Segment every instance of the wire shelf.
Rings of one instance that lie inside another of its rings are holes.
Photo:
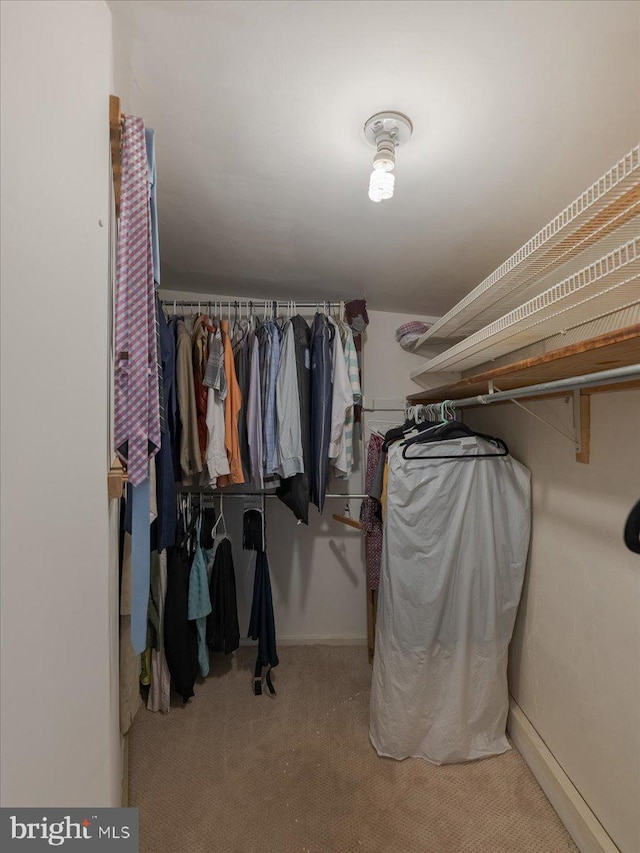
[[[416,350],[431,341],[472,334],[547,286],[550,277],[568,274],[567,266],[573,262],[583,266],[592,259],[584,256],[595,244],[600,253],[610,247],[602,240],[620,244],[626,237],[617,232],[640,214],[640,146],[636,146],[597,181],[593,184],[431,327],[417,342]]]
[[[640,235],[549,288],[425,363],[410,375],[414,379],[435,372],[459,371],[468,369],[558,333],[597,319],[613,312],[640,303]]]

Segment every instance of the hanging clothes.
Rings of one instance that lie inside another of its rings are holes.
[[[250,375],[249,382],[249,396],[247,402],[247,425],[252,485],[261,490],[264,486],[263,461],[262,420],[261,378],[259,352],[260,343],[257,335],[250,333],[248,344],[250,355],[249,371]]]
[[[345,319],[349,327],[352,331],[358,362],[360,384],[362,387],[362,347],[363,345],[362,336],[368,325],[369,321],[366,300],[352,300],[345,303]],[[354,421],[356,425],[360,425],[362,417],[362,408],[361,402],[354,405]]]
[[[224,351],[221,331],[219,325],[209,325],[209,356],[205,373],[204,384],[207,388],[207,402],[206,423],[208,434],[206,462],[208,483],[213,486],[217,485],[218,478],[229,474],[230,470],[225,441],[225,415],[224,402],[228,393],[228,388],[224,364]]]
[[[238,417],[242,404],[242,400],[236,375],[232,348],[228,333],[230,328],[227,320],[221,320],[221,326],[224,354],[224,366],[228,390],[225,402],[225,443],[230,473],[218,477],[218,486],[244,483],[238,431]]]
[[[149,580],[149,516],[150,496],[149,463],[158,452],[161,442],[160,418],[158,346],[149,200],[149,185],[144,122],[139,118],[125,115],[123,128],[121,200],[116,270],[115,323],[114,443],[117,454],[126,464],[133,505],[133,519],[131,569],[133,581],[133,593],[131,605],[131,642],[135,653],[142,653],[146,645],[146,620]]]
[[[166,388],[165,401],[165,413],[172,455],[172,464],[175,480],[180,481],[182,476],[180,460],[181,425],[178,403],[177,356],[177,331],[178,319],[175,315],[167,319],[167,327],[170,340],[169,346],[172,351],[168,361],[170,376],[164,380]]]
[[[470,760],[504,752],[510,748],[504,732],[508,710],[507,655],[522,587],[530,533],[530,473],[510,456],[474,459],[494,450],[483,437],[469,436],[409,447],[393,444],[388,451],[388,504],[385,524],[370,708],[370,738],[379,754],[393,758],[422,757],[435,764]],[[453,459],[436,458],[455,454]]]
[[[216,320],[215,324],[209,324],[209,353],[203,381],[204,385],[219,392],[219,398],[223,401],[226,399],[228,390],[227,385],[224,356],[224,348],[221,329],[220,322]]]
[[[260,551],[264,550],[266,546],[265,539],[265,525],[263,503],[262,495],[248,495],[244,497],[243,505],[243,550],[249,550]]]
[[[164,614],[167,589],[167,551],[162,551],[159,555],[158,564],[157,587],[158,635],[158,647],[151,650],[151,682],[147,700],[147,706],[148,710],[168,713],[170,708],[170,674],[166,658],[164,646]]]
[[[344,428],[344,436],[340,451],[335,463],[336,473],[346,479],[351,476],[354,458],[353,450],[354,428],[354,415],[355,407],[361,404],[362,396],[357,356],[351,329],[345,323],[339,322],[338,326],[340,333],[349,380],[351,388],[352,404],[348,409],[345,419]]]
[[[278,445],[278,429],[276,403],[277,379],[280,363],[280,333],[276,324],[268,320],[264,323],[269,339],[267,369],[265,399],[263,410],[263,440],[265,459],[265,479],[277,473],[280,463]]]
[[[346,474],[345,426],[349,413],[353,411],[353,395],[339,330],[337,324],[330,316],[328,321],[332,329],[333,346],[332,357],[332,375],[331,434],[328,455],[340,474]]]
[[[207,571],[207,560],[201,544],[202,515],[199,515],[195,530],[195,549],[189,577],[188,602],[188,619],[195,622],[197,637],[197,654],[199,673],[203,678],[209,674],[209,657],[206,639],[206,628],[207,616],[211,613],[212,609],[209,591],[209,581]]]
[[[141,655],[135,652],[131,642],[131,613],[132,591],[131,552],[131,536],[123,529],[125,525],[121,524],[121,544],[120,615],[119,672],[120,689],[119,694],[120,732],[124,735],[129,729],[141,704],[139,681],[141,662]],[[121,522],[125,521],[122,516]]]
[[[157,452],[160,446],[159,394],[154,282],[150,222],[148,174],[144,123],[142,119],[127,115],[124,119],[122,149],[122,177],[116,277],[115,327],[114,441],[117,455],[126,463],[129,481],[135,488],[148,477],[148,462]]]
[[[244,483],[249,483],[251,479],[251,465],[248,438],[247,415],[247,405],[249,394],[250,371],[249,367],[248,330],[248,321],[242,321],[236,324],[232,340],[232,345],[236,375],[240,392],[240,396],[242,404],[238,414],[238,435]]]
[[[228,654],[238,649],[240,636],[237,612],[236,585],[231,543],[226,536],[219,544],[216,551],[212,570],[209,588],[212,611],[207,619],[206,632],[207,645],[211,651]]]
[[[157,518],[151,527],[151,549],[160,552],[175,545],[177,530],[177,507],[171,438],[171,429],[175,422],[175,412],[171,413],[171,406],[175,404],[175,344],[158,298],[156,297],[162,371],[163,396],[165,403],[165,421],[164,428],[161,432],[161,447],[155,458],[156,472],[156,496],[158,512]]]
[[[190,622],[188,613],[190,574],[192,562],[192,551],[190,547],[196,522],[195,516],[187,529],[180,532],[178,544],[168,551],[167,584],[164,631],[165,653],[173,687],[186,703],[194,694],[193,689],[198,672],[198,646],[195,622]]]
[[[248,635],[250,639],[259,641],[257,656],[254,674],[254,693],[259,696],[262,692],[262,668],[268,667],[266,678],[267,685],[270,693],[274,694],[275,690],[271,678],[271,669],[279,664],[276,645],[276,635],[269,567],[266,552],[262,551],[256,555],[256,561],[252,607]]]
[[[177,394],[181,425],[180,438],[180,462],[183,483],[192,484],[197,481],[203,466],[199,442],[196,402],[195,394],[191,335],[183,318],[179,318],[177,322],[177,343],[176,360]]]
[[[150,225],[152,252],[152,259],[154,280],[157,288],[160,284],[160,261],[157,204],[157,176],[155,142],[155,130],[149,128],[145,128],[145,142],[147,158],[149,191]]]
[[[310,432],[311,426],[311,379],[310,350],[311,330],[302,316],[296,314],[291,321],[294,338],[301,439],[303,462],[303,471],[287,479],[283,479],[276,493],[279,499],[292,510],[296,518],[305,524],[308,524],[308,510],[310,494],[309,475],[311,460]]]
[[[322,511],[324,504],[328,474],[328,458],[331,433],[332,371],[331,359],[333,330],[324,314],[319,312],[314,317],[311,345],[311,444],[310,489],[312,502]]]
[[[371,497],[366,497],[361,503],[360,519],[365,537],[365,557],[367,585],[370,590],[377,590],[379,586],[383,539],[383,525],[378,510],[379,503]],[[373,483],[373,478],[378,466],[382,451],[383,438],[379,435],[372,433],[368,444],[366,461],[365,490],[369,496]]]
[[[207,426],[206,422],[207,408],[207,388],[204,383],[205,373],[208,362],[208,319],[205,315],[201,314],[196,318],[192,335],[192,356],[194,376],[194,392],[195,396],[198,439],[200,458],[205,461],[207,453]]]
[[[296,359],[296,351],[293,327],[291,322],[287,322],[283,328],[280,367],[277,377],[276,390],[276,404],[278,431],[278,452],[279,462],[278,473],[285,479],[304,472],[304,462],[303,455]]]
[[[159,416],[161,433],[166,433],[166,421],[163,374],[163,366],[161,356],[161,347],[159,321],[161,309],[157,295],[160,279],[159,244],[157,206],[157,177],[155,147],[155,131],[150,128],[145,128],[145,144],[147,157],[149,196],[150,228],[154,285],[156,292],[156,338],[158,370]]]

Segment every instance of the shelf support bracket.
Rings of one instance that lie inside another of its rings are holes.
[[[587,464],[589,463],[590,442],[590,395],[582,392],[578,389],[573,389],[573,435],[542,417],[515,399],[509,401],[530,415],[555,431],[574,444],[577,462]],[[501,391],[494,385],[493,380],[489,380],[488,394],[493,394]]]

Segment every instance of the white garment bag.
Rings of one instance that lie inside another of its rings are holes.
[[[478,436],[409,446],[404,460],[399,444],[389,448],[388,487],[370,710],[370,738],[379,755],[401,759],[418,756],[436,764],[466,761],[504,752],[510,748],[505,733],[508,708],[507,657],[522,587],[530,534],[530,472],[510,456],[472,459],[468,458],[497,450]],[[460,459],[428,458],[459,453]]]

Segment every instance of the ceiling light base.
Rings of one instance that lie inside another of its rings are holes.
[[[411,120],[403,114],[395,111],[384,111],[371,116],[365,123],[363,131],[365,139],[372,147],[377,148],[381,136],[392,139],[396,148],[410,140],[413,130],[413,126]]]

